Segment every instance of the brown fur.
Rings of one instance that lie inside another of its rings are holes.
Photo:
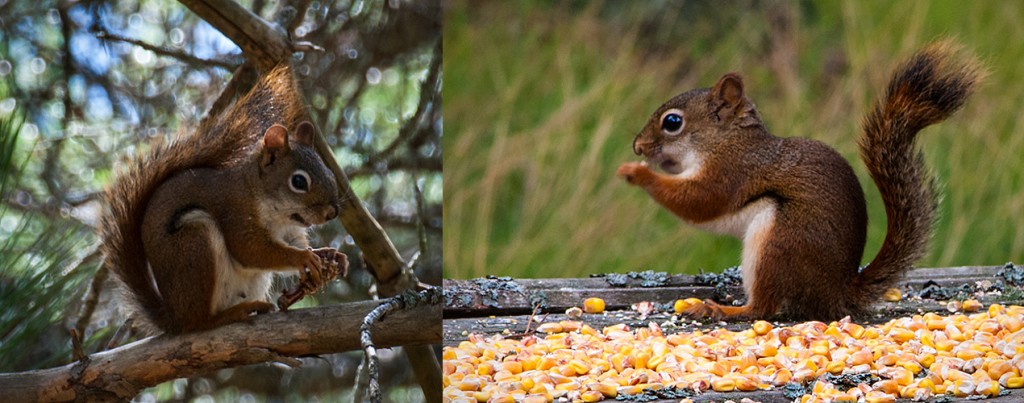
[[[184,135],[168,143],[155,145],[148,153],[127,161],[116,180],[107,190],[105,198],[109,206],[101,220],[100,234],[104,241],[105,263],[122,283],[127,299],[143,329],[174,333],[210,327],[246,316],[252,311],[266,311],[273,306],[258,304],[233,308],[219,318],[209,318],[209,296],[213,282],[208,242],[198,241],[209,239],[208,229],[201,226],[183,226],[176,244],[153,246],[147,252],[144,240],[160,238],[144,233],[143,222],[176,207],[165,201],[150,203],[158,192],[167,195],[163,200],[193,197],[202,200],[203,195],[219,198],[216,204],[235,211],[228,215],[240,220],[253,220],[255,216],[247,191],[231,184],[210,179],[205,173],[229,172],[247,169],[254,156],[266,151],[261,148],[261,137],[276,122],[293,129],[306,115],[289,67],[282,65],[261,78],[250,92],[239,99],[220,117],[208,120],[191,135]],[[266,255],[276,249],[269,248],[251,253],[233,254],[237,259],[268,266]],[[241,242],[252,242],[253,249],[265,245],[257,241],[264,235],[250,231],[223,234],[230,245],[231,238],[242,237]],[[163,186],[169,181],[187,181],[190,176],[200,183],[193,187],[176,190]],[[151,271],[149,264],[155,255],[158,261]],[[170,293],[190,294],[171,297]]]
[[[735,74],[724,75],[713,88],[688,91],[670,100],[656,111],[634,141],[634,151],[646,157],[646,163],[623,163],[617,174],[647,191],[656,201],[687,222],[744,239],[744,286],[748,294],[747,304],[741,307],[722,306],[710,301],[689,311],[690,316],[725,318],[762,318],[783,312],[795,318],[832,319],[861,312],[923,255],[933,219],[934,203],[931,181],[919,155],[914,152],[914,136],[920,129],[944,119],[960,107],[979,78],[977,62],[957,54],[949,42],[939,42],[925,48],[896,71],[887,96],[866,118],[861,152],[882,194],[888,216],[888,233],[880,253],[863,273],[857,273],[866,240],[867,216],[863,192],[850,165],[830,147],[814,140],[775,137],[766,131],[753,103],[744,97],[742,80]],[[673,113],[681,115],[686,125],[680,134],[663,128],[663,116]],[[647,164],[661,167],[673,176],[655,172]]]

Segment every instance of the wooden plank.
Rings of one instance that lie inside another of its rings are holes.
[[[546,323],[571,320],[562,312],[533,315],[527,314],[480,317],[448,318],[443,319],[443,338],[445,346],[454,346],[466,339],[470,333],[480,334],[486,337],[497,334],[508,336],[522,335],[533,329],[541,322]],[[624,323],[632,327],[647,326],[652,322],[659,324],[666,333],[689,332],[698,330],[709,331],[719,327],[735,331],[748,329],[751,322],[701,322],[681,318],[669,311],[659,311],[643,318],[635,311],[626,308],[606,311],[600,314],[584,314],[578,320],[596,329],[601,329],[607,326]],[[872,313],[864,317],[854,318],[857,323],[866,324],[876,324],[886,322],[892,318],[934,312],[944,315],[952,314],[942,302],[931,300],[906,300],[895,303],[881,302],[873,306]],[[990,295],[977,298],[985,308],[994,303],[1006,305],[1024,305],[1024,298],[1007,299],[1003,296]],[[787,321],[772,321],[777,326],[790,326],[797,322]]]
[[[658,324],[665,333],[708,331],[718,328],[740,331],[750,328],[750,322],[699,322],[677,317],[663,304],[685,297],[709,298],[714,292],[714,287],[698,285],[696,275],[666,275],[656,284],[644,284],[642,279],[628,278],[621,286],[612,286],[607,278],[559,279],[508,279],[444,280],[445,298],[443,337],[445,346],[455,346],[473,333],[488,337],[498,334],[515,338],[536,329],[538,324],[569,320],[564,312],[566,308],[580,305],[585,297],[598,296],[606,301],[606,312],[599,314],[584,314],[578,320],[596,329],[623,322],[633,328]],[[943,287],[957,288],[966,284],[974,289],[977,282],[986,281],[994,283],[1000,280],[996,275],[1003,266],[968,266],[936,269],[918,269],[910,272],[900,284],[901,290],[919,292],[925,284],[934,283]],[[853,319],[861,324],[883,323],[893,318],[929,312],[949,314],[945,302],[932,299],[907,298],[899,302],[878,302],[870,315]],[[754,392],[707,392],[691,398],[696,402],[739,401],[744,398],[762,402],[789,402],[780,389]],[[1008,287],[1005,293],[982,293],[975,296],[984,306],[994,303],[1009,305],[1024,305],[1024,293],[1020,288]],[[628,306],[641,301],[651,301],[662,304],[660,311],[643,318]],[[986,402],[1003,403],[1024,401],[1024,389],[1007,390],[1007,395],[982,400]],[[536,315],[530,315],[531,309],[539,302],[544,302],[546,308]],[[727,291],[742,297],[740,287],[732,286]],[[971,400],[947,396],[949,402],[966,402]],[[790,326],[794,322],[772,321],[777,326]],[[676,403],[678,399],[654,400],[659,403]]]
[[[445,299],[444,318],[498,315],[511,315],[529,313],[539,304],[543,312],[559,312],[573,306],[579,306],[586,297],[601,296],[610,310],[624,309],[639,301],[670,303],[676,299],[691,297],[706,299],[715,295],[715,288],[707,285],[700,285],[695,275],[671,275],[648,273],[645,279],[624,276],[569,279],[524,279],[494,278],[467,280],[444,280]],[[903,290],[922,290],[926,284],[934,283],[942,287],[974,286],[979,281],[996,282],[1002,266],[966,266],[964,267],[915,269],[907,274],[899,286]],[[742,288],[737,284],[724,288],[725,293],[742,298]]]

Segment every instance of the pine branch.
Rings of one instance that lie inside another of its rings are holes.
[[[55,368],[17,373],[0,374],[0,390],[4,391],[4,401],[84,401],[129,400],[145,388],[178,378],[196,376],[225,368],[268,362],[281,362],[294,366],[302,364],[296,357],[342,352],[360,348],[359,328],[364,318],[382,303],[365,300],[361,302],[257,315],[248,322],[231,324],[205,332],[182,335],[164,335],[148,338],[114,349],[90,355],[87,359]],[[435,299],[430,302],[389,313],[385,321],[376,323],[371,330],[375,344],[381,347],[441,343],[441,304]]]

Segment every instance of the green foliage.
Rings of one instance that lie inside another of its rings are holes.
[[[1018,100],[1024,92],[1024,45],[1019,40],[1024,9],[1018,3],[937,1],[933,2],[684,2],[530,3],[456,1],[447,9],[444,39],[447,71],[445,94],[447,100],[444,213],[448,229],[444,235],[445,276],[462,279],[488,274],[533,277],[567,277],[645,269],[692,273],[702,268],[715,270],[736,264],[740,257],[740,242],[686,226],[640,191],[613,176],[620,163],[637,160],[629,144],[656,107],[682,90],[712,85],[722,73],[739,71],[770,130],[777,135],[810,137],[834,146],[853,164],[867,193],[870,219],[866,262],[874,256],[884,236],[885,215],[880,198],[856,153],[859,122],[872,100],[879,96],[894,65],[935,38],[952,36],[981,56],[993,73],[961,113],[922,134],[921,148],[943,185],[940,218],[925,266],[992,264],[1024,260],[1024,228],[1019,217],[1024,186],[1024,141],[1018,122]]]
[[[96,266],[67,268],[91,242],[89,231],[80,226],[67,226],[33,213],[12,211],[8,203],[0,203],[0,301],[6,308],[0,312],[0,372],[29,368],[42,368],[66,361],[70,356],[70,346],[61,342],[66,337],[52,330],[52,323],[62,321],[81,296],[74,291],[93,274]],[[23,127],[23,118],[16,112],[0,118],[0,168],[0,200],[9,200],[16,197],[12,190],[17,184],[26,159],[17,153],[19,135]],[[38,345],[42,342],[51,344],[52,350],[47,352],[24,348],[28,345]]]

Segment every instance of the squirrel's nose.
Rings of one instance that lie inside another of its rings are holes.
[[[327,214],[325,218],[325,221],[329,221],[337,217],[340,212],[339,206],[336,204],[330,204],[330,209]]]
[[[647,144],[647,143],[639,141],[640,137],[638,134],[634,139],[633,144],[633,150],[636,155],[643,155],[644,153],[644,149]]]

